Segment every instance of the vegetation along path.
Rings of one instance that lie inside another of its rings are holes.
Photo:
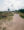
[[[2,29],[1,30],[4,28],[2,27],[7,27],[4,29],[9,30],[24,30],[24,19],[23,19],[18,15],[20,14],[14,14],[13,19],[12,21],[8,22],[9,21],[3,22],[2,26],[1,24]]]

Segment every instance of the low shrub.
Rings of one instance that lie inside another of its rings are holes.
[[[24,14],[22,13],[18,14],[20,15],[20,17],[24,18]]]
[[[6,27],[4,27],[3,30],[6,30]]]

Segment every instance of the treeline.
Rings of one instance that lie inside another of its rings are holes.
[[[15,13],[20,13],[18,12],[24,13],[24,9],[18,9],[20,10],[15,10]]]
[[[19,9],[19,12],[24,13],[24,9]]]

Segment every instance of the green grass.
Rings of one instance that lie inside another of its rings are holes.
[[[6,19],[7,18],[9,22],[10,20],[12,20],[12,16],[14,16],[14,14],[12,12],[8,12],[8,13],[6,12],[6,13],[5,12],[1,14],[0,15],[5,15],[6,14],[6,15],[9,15],[7,17],[2,17],[2,16],[0,16],[0,19]],[[8,17],[8,18],[7,17]]]
[[[24,16],[20,16],[23,18],[24,18]]]
[[[24,18],[24,13],[22,13],[20,12],[19,14],[21,18]]]

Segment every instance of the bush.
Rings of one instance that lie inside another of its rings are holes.
[[[23,18],[24,18],[24,16],[19,15]]]
[[[6,27],[4,27],[3,30],[6,30]]]
[[[24,13],[19,13],[20,17],[24,18]]]
[[[19,13],[22,18],[24,18],[24,9],[20,9],[19,12],[21,13]]]

